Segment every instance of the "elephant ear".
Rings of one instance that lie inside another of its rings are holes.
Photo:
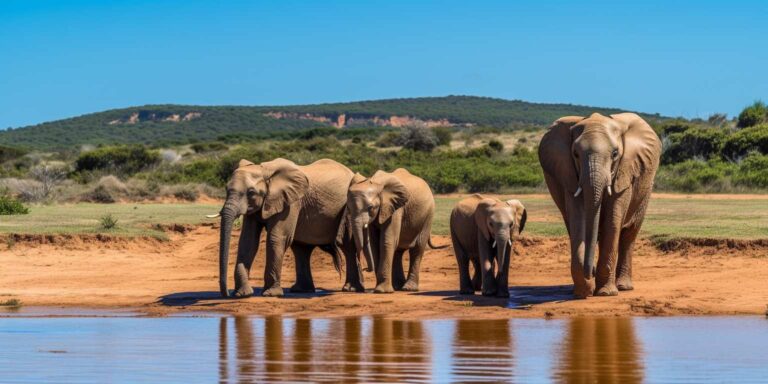
[[[584,118],[580,116],[566,116],[555,121],[541,140],[539,147],[539,159],[544,172],[560,181],[567,191],[572,195],[575,193],[578,187],[578,176],[571,153],[573,141],[581,134],[582,129],[574,126]]]
[[[655,169],[658,165],[661,149],[661,142],[654,130],[639,116],[633,113],[623,113],[619,114],[611,115],[612,118],[625,126],[626,130],[623,136],[623,153],[617,170],[613,187],[615,192],[622,192],[631,186],[636,178],[637,178],[644,172]]]
[[[492,212],[492,208],[498,203],[495,199],[485,198],[479,202],[476,208],[474,215],[475,222],[478,228],[478,230],[486,241],[490,241],[491,235],[488,226],[488,219]]]
[[[363,175],[359,173],[355,173],[350,183],[350,186],[356,184],[358,184],[368,179]]]
[[[380,197],[381,203],[379,215],[379,223],[383,224],[389,220],[396,210],[404,206],[408,200],[408,192],[404,184],[394,176],[388,175],[380,181],[382,185],[382,189]]]
[[[288,206],[294,202],[302,198],[307,192],[309,185],[307,176],[300,170],[296,164],[288,160],[282,159],[278,159],[260,164],[264,169],[264,179],[267,186],[267,194],[265,198],[261,214],[265,220],[282,211]]]
[[[515,218],[517,230],[517,235],[520,235],[524,230],[527,219],[527,211],[523,205],[519,200],[515,199],[506,200],[506,204],[512,207],[515,211]]]
[[[250,161],[245,159],[241,159],[238,164],[238,168],[240,168],[248,166],[255,165],[254,163]]]

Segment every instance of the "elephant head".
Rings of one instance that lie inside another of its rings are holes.
[[[408,200],[408,194],[405,186],[394,176],[384,173],[377,172],[373,177],[352,183],[349,188],[346,209],[348,222],[354,239],[358,254],[362,251],[365,255],[368,271],[374,271],[374,259],[370,239],[370,226],[376,224],[383,224],[390,220],[395,211],[405,205]]]
[[[228,296],[226,276],[227,272],[230,237],[234,220],[241,215],[245,216],[247,220],[257,220],[264,221],[268,220],[304,196],[308,189],[309,184],[307,176],[293,162],[283,159],[277,159],[259,164],[255,164],[247,160],[241,160],[226,187],[226,200],[219,214],[221,218],[220,239],[219,275],[220,292],[223,297]]]
[[[659,141],[652,129],[637,114],[625,113],[606,116],[595,113],[587,118],[572,116],[559,119],[555,123],[540,147],[539,154],[542,165],[549,173],[555,175],[566,188],[566,193],[572,195],[583,209],[582,228],[571,228],[572,235],[583,236],[584,252],[582,268],[584,277],[588,280],[594,278],[595,266],[595,253],[598,237],[601,206],[606,198],[613,199],[624,192],[643,171],[654,166],[654,158],[659,152]]]
[[[513,199],[502,202],[495,199],[486,198],[479,203],[475,212],[474,216],[480,235],[486,242],[491,243],[490,248],[496,250],[496,260],[500,268],[507,264],[507,252],[511,253],[512,247],[512,243],[514,236],[519,235],[524,229],[527,218],[527,212],[522,204],[519,200]],[[500,269],[499,274],[505,272]]]

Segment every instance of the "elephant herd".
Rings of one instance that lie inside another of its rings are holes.
[[[418,290],[420,263],[427,247],[435,248],[430,239],[435,206],[431,190],[424,180],[401,168],[392,172],[378,171],[370,177],[356,174],[340,163],[326,159],[304,166],[280,158],[258,164],[242,159],[226,185],[226,200],[219,214],[211,217],[221,217],[219,266],[221,295],[228,298],[227,273],[231,232],[236,218],[243,217],[234,273],[234,298],[254,295],[248,277],[263,233],[266,229],[266,261],[262,296],[282,296],[281,276],[284,253],[290,248],[295,256],[296,281],[290,292],[315,292],[309,258],[316,246],[332,255],[335,268],[341,273],[344,261],[346,274],[342,291],[365,292],[362,270],[376,273],[375,293]],[[579,298],[595,295],[617,295],[618,291],[632,289],[631,247],[641,226],[659,162],[661,143],[652,128],[639,116],[628,112],[607,116],[593,114],[587,118],[571,116],[558,119],[543,137],[539,147],[539,157],[548,189],[563,217],[571,242],[571,272],[574,283],[574,295]],[[473,195],[457,203],[450,216],[450,231],[459,271],[459,287],[462,295],[481,291],[483,295],[508,296],[508,274],[513,239],[523,231],[528,213],[521,202]],[[408,272],[404,271],[403,256],[407,250],[409,254]],[[599,258],[595,266],[594,256],[599,243]],[[475,273],[470,277],[470,262]]]

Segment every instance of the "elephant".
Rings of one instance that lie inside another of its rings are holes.
[[[524,229],[527,218],[527,212],[521,201],[514,199],[504,201],[475,194],[458,202],[451,213],[450,220],[450,231],[459,270],[460,293],[472,295],[475,290],[482,290],[482,295],[489,296],[509,297],[508,282],[509,267],[513,238],[520,235]],[[474,278],[469,278],[469,261],[474,265]],[[494,260],[498,269],[496,273],[494,266]]]
[[[220,213],[211,217],[221,216],[219,265],[220,273],[219,277],[220,293],[224,298],[230,295],[227,289],[227,273],[230,237],[234,220],[243,214],[242,230],[239,241],[235,271],[235,297],[248,297],[254,293],[249,283],[250,270],[258,248],[262,230],[266,228],[266,264],[262,296],[282,296],[281,275],[283,257],[287,248],[291,247],[295,257],[296,271],[296,282],[291,288],[291,292],[315,292],[310,266],[310,256],[316,246],[332,254],[335,268],[341,273],[341,255],[349,250],[350,255],[354,252],[354,246],[345,248],[340,240],[338,232],[347,199],[347,191],[355,173],[343,165],[332,160],[323,159],[306,166],[299,166],[288,160],[280,158],[271,161],[255,164],[247,160],[241,160],[226,187],[226,199]],[[351,235],[347,241],[351,244]]]
[[[420,263],[424,252],[427,246],[435,248],[431,243],[431,228],[435,207],[434,199],[431,190],[424,180],[411,174],[405,169],[399,168],[392,172],[378,171],[370,178],[365,178],[361,175],[350,185],[347,196],[346,212],[347,230],[351,231],[356,249],[356,256],[363,252],[367,265],[367,271],[375,270],[376,278],[375,293],[390,293],[395,290],[418,291]],[[350,291],[364,292],[362,274],[358,273],[348,287]],[[407,280],[403,270],[403,253],[409,250],[410,262]],[[359,271],[359,263],[350,266]],[[357,263],[357,257],[352,257],[347,259]]]
[[[580,298],[617,295],[620,290],[632,290],[632,247],[642,224],[660,159],[661,142],[654,130],[636,113],[623,113],[606,116],[595,113],[588,117],[568,116],[556,120],[541,140],[538,153],[548,189],[563,217],[570,238],[571,272],[574,283],[574,297]],[[599,258],[595,267],[595,251],[599,243]]]

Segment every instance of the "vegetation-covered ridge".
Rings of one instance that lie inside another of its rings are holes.
[[[204,106],[182,105],[151,105],[111,110],[19,128],[0,131],[0,145],[42,150],[71,148],[84,145],[121,144],[172,145],[214,140],[234,142],[246,139],[274,138],[290,132],[341,126],[380,126],[408,124],[410,117],[416,121],[430,121],[436,124],[471,126],[482,126],[513,130],[535,126],[545,126],[563,115],[587,115],[593,112],[616,113],[621,109],[562,104],[532,103],[523,101],[471,96],[446,96],[289,106]],[[662,116],[643,114],[646,118],[662,120]],[[345,115],[345,124],[339,124],[340,115]]]

